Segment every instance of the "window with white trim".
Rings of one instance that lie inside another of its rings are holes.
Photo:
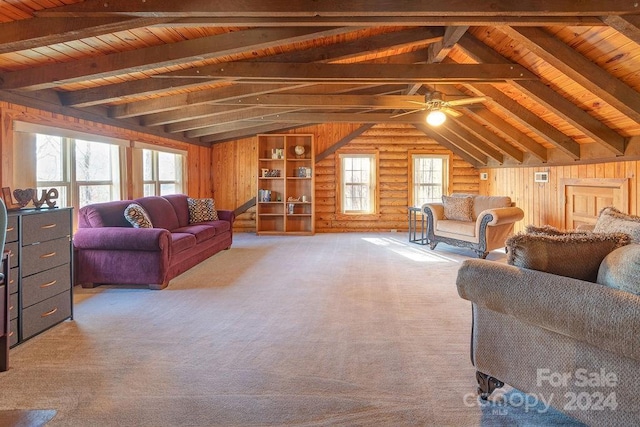
[[[340,212],[347,214],[372,214],[376,212],[376,202],[377,196],[376,181],[377,159],[376,154],[362,153],[363,154],[345,153],[339,155],[340,163]]]
[[[183,165],[185,160],[184,155],[178,153],[142,148],[143,178],[143,192],[144,196],[175,194],[183,192]]]
[[[410,200],[414,206],[419,207],[426,203],[441,202],[442,196],[448,194],[449,160],[449,156],[443,155],[419,154],[411,154],[410,188],[411,190]]]

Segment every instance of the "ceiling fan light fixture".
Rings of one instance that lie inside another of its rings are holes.
[[[446,115],[440,110],[436,109],[429,112],[426,117],[426,121],[429,125],[434,126],[439,126],[443,124],[446,120]]]

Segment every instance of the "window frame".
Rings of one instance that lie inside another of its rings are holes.
[[[154,184],[155,195],[161,195],[160,189],[163,184],[174,184],[178,183],[180,188],[175,192],[180,193],[186,193],[188,186],[188,162],[188,151],[164,146],[150,144],[138,141],[132,142],[132,157],[133,193],[135,198],[144,197],[145,185]],[[158,174],[158,156],[160,152],[173,154],[182,156],[181,161],[180,181],[172,181],[160,180]],[[144,175],[144,150],[148,150],[152,151],[153,164],[152,166],[154,179],[150,180],[145,180]]]
[[[365,217],[379,217],[379,152],[376,150],[347,150],[338,152],[335,157],[336,161],[336,216],[351,219],[356,216]],[[371,202],[370,211],[344,211],[344,181],[343,158],[353,157],[369,158],[372,164],[371,165],[370,177],[373,182],[369,191]]]
[[[447,195],[451,193],[451,184],[453,181],[453,167],[452,163],[453,159],[451,154],[439,154],[428,151],[420,150],[410,150],[408,153],[408,201],[410,206],[419,207],[423,205],[417,206],[415,190],[416,184],[414,180],[415,168],[415,158],[437,158],[446,161],[446,171],[443,171],[442,194]],[[437,203],[441,201],[433,201]]]

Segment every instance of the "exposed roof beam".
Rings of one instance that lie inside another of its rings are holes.
[[[441,39],[444,32],[441,28],[420,28],[382,34],[353,41],[297,51],[289,52],[256,59],[255,62],[327,62],[348,59],[356,56],[390,50],[418,42],[427,43]],[[84,106],[108,103],[123,100],[129,97],[153,94],[171,89],[184,88],[206,84],[207,81],[196,79],[176,79],[146,79],[75,91],[61,94],[61,99],[64,105]]]
[[[533,132],[571,157],[576,160],[580,159],[580,145],[572,139],[555,128],[539,117],[528,110],[520,104],[510,98],[501,91],[490,85],[479,84],[474,86],[469,85],[469,88],[479,95],[490,97],[493,104],[502,110],[505,114],[531,129]]]
[[[375,123],[375,124],[387,122],[388,123],[407,123],[411,124],[424,121],[424,113],[419,112],[391,118],[389,113],[338,113],[316,112],[308,113],[294,113],[281,115],[278,120],[287,123],[301,123],[313,121],[317,123],[329,123],[333,122],[350,123]],[[265,121],[261,119],[254,119],[251,121]]]
[[[229,62],[199,68],[195,70],[184,70],[153,76],[159,78],[188,77],[209,79],[213,77],[241,82],[320,82],[369,84],[374,83],[407,83],[428,82],[447,83],[470,82],[484,82],[529,79],[538,79],[535,75],[519,65],[501,64],[378,64],[365,63],[335,64]]]
[[[610,16],[602,17],[602,21],[638,44],[640,44],[640,16],[636,15],[626,15],[622,16],[612,15]]]
[[[481,140],[496,147],[500,151],[514,159],[518,163],[522,163],[524,159],[524,155],[523,151],[515,147],[504,139],[483,126],[479,123],[464,114],[463,116],[456,118],[455,121],[474,135]]]
[[[285,93],[279,93],[250,96],[227,101],[220,101],[216,104],[238,105],[277,106],[293,106],[323,108],[333,108],[337,107],[348,108],[374,108],[397,109],[412,109],[416,106],[411,104],[424,102],[424,96],[420,95],[359,95],[337,94],[327,94],[321,95],[302,92],[297,94]]]
[[[504,119],[488,110],[482,109],[483,110],[466,109],[466,112],[477,118],[482,123],[487,125],[495,132],[503,138],[519,147],[523,150],[530,153],[543,162],[547,162],[547,149],[528,136],[523,133],[516,128],[504,121]]]
[[[194,126],[192,130],[186,131],[185,136],[189,138],[197,138],[208,135],[215,132],[223,126],[237,123],[241,121],[248,121],[253,119],[257,119],[269,121],[278,121],[288,113],[299,111],[299,109],[257,108],[251,108],[240,111],[232,112],[226,115],[216,117],[215,119],[207,118],[200,119],[191,122]],[[169,132],[179,132],[177,125],[169,125],[165,128]]]
[[[2,23],[0,34],[0,54],[47,46],[59,43],[121,31],[148,26],[168,21],[166,18],[141,18],[108,17],[104,18],[71,19],[67,18],[34,18]]]
[[[238,130],[219,133],[200,138],[200,143],[205,143],[212,144],[254,136],[260,133],[264,133],[276,131],[283,131],[313,125],[314,123],[292,125],[284,123],[270,123],[268,124],[263,124],[255,126],[248,126]]]
[[[475,167],[488,164],[486,157],[483,158],[484,162],[479,162],[477,159],[470,155],[468,153],[452,143],[446,138],[445,138],[429,126],[423,123],[414,123],[413,126],[438,143],[438,144],[451,151],[455,154]]]
[[[348,30],[344,28],[316,29],[306,28],[273,28],[271,29],[251,29],[205,37],[129,51],[77,60],[70,63],[59,63],[0,74],[0,89],[40,90],[80,81],[108,77],[160,67],[185,64],[191,61],[198,61],[251,51],[255,49],[266,49],[284,44],[311,40],[319,37],[344,33]]]
[[[37,16],[57,16],[66,17],[123,16],[180,17],[231,17],[235,16],[258,17],[307,17],[364,16],[369,17],[412,16],[435,17],[458,16],[599,16],[638,13],[638,5],[632,1],[616,0],[594,0],[578,2],[571,0],[540,0],[533,2],[525,2],[521,0],[504,0],[500,2],[473,2],[452,0],[439,2],[417,2],[409,0],[399,0],[386,2],[363,0],[326,0],[314,3],[311,9],[307,1],[295,0],[220,0],[213,2],[209,0],[191,0],[187,2],[177,2],[173,0],[161,0],[142,2],[132,2],[128,0],[111,0],[107,2],[93,0],[44,10],[36,12]]]
[[[549,87],[540,81],[512,81],[511,84],[576,128],[592,138],[597,143],[608,149],[617,155],[624,155],[626,141],[624,137],[615,132]],[[470,35],[465,35],[457,45],[476,61],[488,63],[512,63],[498,53]]]
[[[633,120],[640,122],[640,94],[632,88],[580,54],[569,46],[541,29],[535,28],[521,28],[505,27],[501,30],[506,32],[508,36],[512,38],[556,68]]]
[[[361,126],[344,137],[326,149],[322,152],[315,156],[315,162],[317,163],[323,160],[329,156],[333,154],[338,150],[350,142],[370,129],[375,125],[373,124],[366,124]]]
[[[481,140],[458,124],[455,120],[448,120],[435,130],[440,133],[443,130],[450,131],[462,140],[470,144],[470,145],[481,153],[495,160],[501,164],[504,162],[504,157],[501,153]]]
[[[428,50],[427,63],[440,63],[446,58],[451,50],[465,33],[468,29],[468,26],[446,26],[444,36],[441,41],[437,41],[429,45]]]

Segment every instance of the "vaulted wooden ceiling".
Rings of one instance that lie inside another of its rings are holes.
[[[363,131],[378,123],[401,123],[413,126],[477,166],[593,161],[640,157],[640,7],[636,1],[606,0],[559,0],[474,2],[454,0],[440,2],[407,0],[380,1],[206,0],[5,0],[0,2],[0,100],[203,145],[322,123],[344,122],[361,123]],[[455,108],[462,114],[437,128],[424,124],[425,111],[411,112],[434,90],[444,93],[447,100],[484,96],[484,102]]]

